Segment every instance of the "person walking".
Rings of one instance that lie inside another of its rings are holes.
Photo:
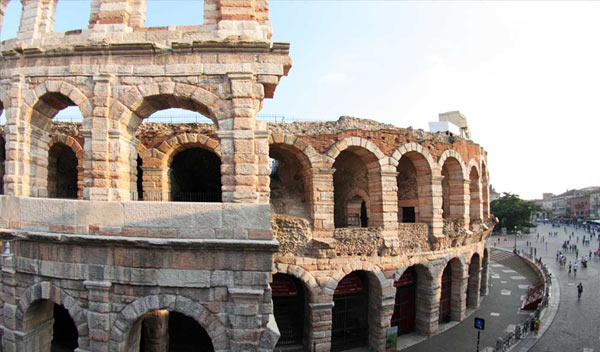
[[[581,282],[577,285],[578,298],[580,298],[582,294],[583,290],[583,286]]]
[[[569,261],[568,268],[568,274],[570,275],[572,268],[572,263],[573,262]]]
[[[578,268],[578,264],[576,261],[573,266],[574,277],[576,277],[577,272]]]

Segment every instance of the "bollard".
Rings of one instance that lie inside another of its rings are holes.
[[[503,339],[500,337],[498,337],[496,343],[496,351],[503,351]]]

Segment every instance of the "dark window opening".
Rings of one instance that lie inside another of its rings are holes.
[[[143,188],[143,177],[142,160],[140,156],[138,154],[137,159],[136,169],[137,171],[137,177],[136,181],[137,187],[137,199],[141,201],[144,199]]]
[[[51,198],[57,198],[76,199],[78,190],[77,183],[78,178],[77,165],[78,161],[76,156],[72,149],[65,145],[60,143],[56,143],[50,148],[48,160],[48,177],[47,182],[48,196]]]
[[[194,319],[177,312],[169,312],[169,352],[194,352],[198,351],[207,352],[212,352],[214,349],[210,337],[207,333]]]
[[[171,182],[171,201],[194,202],[221,202],[221,172],[220,174],[221,160],[217,155],[207,150],[200,148],[191,148],[178,153],[173,159],[171,166],[170,182]]]
[[[51,352],[61,352],[74,351],[78,346],[78,333],[77,328],[68,311],[63,305],[54,304],[53,312],[54,316],[53,333],[53,337],[51,347]]]
[[[344,277],[339,283],[334,293],[334,306],[332,310],[332,328],[331,351],[339,351],[366,346],[368,343],[368,302],[369,292],[368,281],[364,272],[353,272]]]
[[[304,319],[305,319],[304,310],[305,301],[302,286],[298,283],[296,279],[288,275],[280,274],[275,274],[271,285],[274,315],[281,335],[277,343],[276,347],[286,351],[293,351],[297,350],[302,351],[303,345]]]
[[[4,185],[3,181],[3,177],[5,173],[5,157],[6,153],[5,148],[5,139],[0,137],[0,195],[4,193],[4,189],[3,185]]]
[[[415,207],[402,207],[402,222],[405,223],[416,223]]]
[[[361,203],[361,210],[360,215],[361,227],[365,228],[368,227],[368,220],[366,203],[364,200]]]

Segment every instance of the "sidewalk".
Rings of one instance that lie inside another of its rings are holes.
[[[519,308],[529,285],[538,280],[534,271],[519,257],[509,252],[493,250],[490,253],[489,284],[489,293],[483,300],[479,309],[460,323],[454,323],[456,326],[442,333],[410,347],[397,349],[401,351],[414,352],[441,352],[475,350],[477,341],[477,331],[473,326],[473,317],[479,317],[486,320],[485,330],[481,332],[480,352],[487,346],[495,346],[497,337],[502,336],[508,330],[514,330],[514,325],[521,322],[530,312],[522,313]],[[398,346],[402,346],[402,340],[408,340],[404,336]],[[409,335],[408,339],[416,337]]]

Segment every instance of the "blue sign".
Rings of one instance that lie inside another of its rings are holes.
[[[484,330],[485,328],[485,321],[484,319],[475,317],[474,323],[474,327],[479,330]]]

